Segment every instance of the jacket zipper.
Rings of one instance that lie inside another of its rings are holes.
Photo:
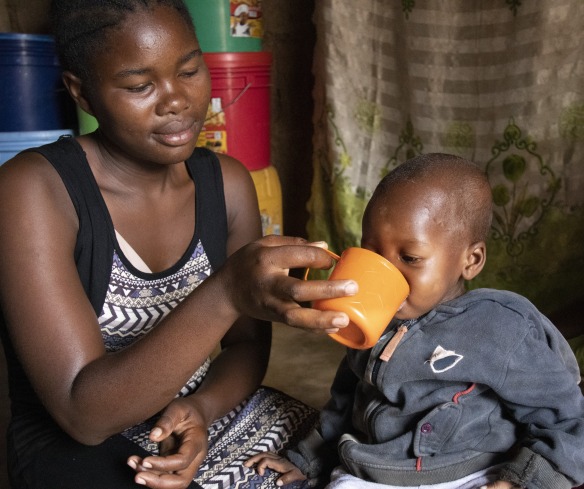
[[[406,325],[402,323],[398,328],[394,335],[387,344],[379,357],[379,359],[385,362],[389,361],[402,338],[407,333],[408,329]]]
[[[408,325],[413,321],[407,321],[402,324],[398,326],[393,336],[392,336],[384,347],[380,355],[375,361],[372,371],[371,376],[372,383],[375,384],[377,383],[377,377],[381,364],[389,360],[393,354],[398,344],[407,332],[408,330]]]

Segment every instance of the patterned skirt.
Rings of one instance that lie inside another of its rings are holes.
[[[252,468],[245,467],[243,463],[257,453],[269,451],[277,453],[285,449],[293,447],[314,427],[318,418],[318,411],[279,391],[266,387],[261,387],[255,393],[225,416],[214,422],[209,429],[209,442],[208,453],[193,481],[205,489],[238,489],[249,488],[258,489],[279,488],[275,483],[280,475],[267,469],[262,477]],[[124,435],[154,455],[158,454],[158,446],[147,438],[154,421],[152,419],[126,431]],[[287,485],[288,488],[301,487],[306,484]]]

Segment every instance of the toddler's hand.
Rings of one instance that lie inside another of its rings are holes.
[[[292,482],[306,479],[305,475],[293,464],[285,458],[271,452],[263,452],[252,457],[244,463],[244,466],[249,467],[255,466],[258,474],[263,475],[266,467],[282,474],[282,476],[276,481],[276,485],[280,486],[292,483]]]

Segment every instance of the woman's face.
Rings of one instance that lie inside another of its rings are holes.
[[[461,276],[466,257],[467,243],[463,239],[459,224],[455,220],[447,193],[431,186],[422,189],[418,186],[407,185],[390,190],[387,195],[377,198],[370,203],[363,221],[362,247],[373,251],[383,256],[399,269],[406,279],[410,287],[410,294],[395,317],[399,319],[410,319],[419,317],[434,308],[438,304],[451,300],[464,293],[464,281]]]
[[[160,6],[152,10],[142,10],[129,14],[122,24],[110,30],[105,44],[96,55],[92,68],[94,75],[89,92],[89,102],[103,134],[109,151],[131,160],[161,164],[169,164],[183,161],[191,155],[206,116],[210,97],[210,77],[195,35],[182,17],[171,8]]]

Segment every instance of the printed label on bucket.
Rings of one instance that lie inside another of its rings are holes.
[[[227,153],[227,136],[225,116],[222,107],[221,98],[212,98],[208,107],[206,119],[198,138],[197,146],[201,147],[205,147],[213,151],[220,153]]]
[[[263,38],[263,21],[260,0],[248,0],[244,1],[238,0],[230,0],[230,7],[231,19],[230,32],[232,37],[238,37]]]
[[[208,130],[202,130],[199,135],[197,143],[197,147],[204,147],[217,153],[227,154],[227,136],[226,131]]]

